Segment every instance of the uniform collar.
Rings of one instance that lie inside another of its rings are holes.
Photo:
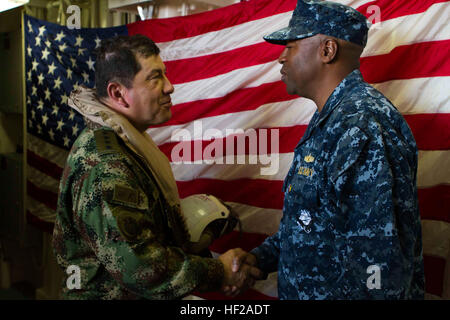
[[[322,110],[319,114],[319,118],[316,124],[317,126],[328,117],[332,112],[340,103],[347,93],[354,88],[355,84],[360,82],[364,80],[361,73],[359,69],[355,69],[344,78],[340,83],[334,90],[327,100]]]
[[[316,111],[314,115],[309,124],[308,128],[303,137],[297,146],[298,147],[305,141],[309,138],[315,128],[327,118],[340,103],[350,90],[352,90],[356,84],[364,81],[361,73],[359,69],[355,69],[345,77],[333,91],[327,100],[321,112]]]

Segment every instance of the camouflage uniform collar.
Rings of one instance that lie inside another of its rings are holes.
[[[364,80],[361,73],[359,69],[355,69],[344,78],[340,83],[334,90],[327,100],[324,106],[318,116],[318,120],[316,125],[318,125],[325,120],[340,103],[347,93],[354,87],[356,83],[363,82]]]

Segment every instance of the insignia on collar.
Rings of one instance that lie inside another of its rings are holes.
[[[315,158],[311,155],[308,155],[304,157],[304,161],[308,163],[314,162]]]

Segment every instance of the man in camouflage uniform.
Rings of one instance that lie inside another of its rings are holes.
[[[237,248],[234,270],[245,263],[257,266],[266,272],[278,271],[278,290],[280,299],[424,299],[424,285],[421,228],[418,206],[416,179],[418,150],[412,133],[401,115],[388,99],[364,81],[359,69],[359,58],[367,41],[368,24],[364,16],[350,7],[331,2],[305,1],[299,0],[288,27],[264,37],[265,41],[286,46],[280,57],[282,80],[286,83],[288,93],[311,99],[316,103],[317,109],[304,135],[295,149],[293,162],[285,180],[283,190],[285,195],[283,213],[278,232],[248,254]]]
[[[65,272],[71,265],[80,269],[80,286],[64,279],[63,296],[67,299],[170,299],[181,298],[194,290],[205,291],[219,290],[225,285],[250,286],[253,282],[246,272],[258,277],[256,268],[251,268],[237,276],[230,271],[230,253],[225,253],[217,259],[195,255],[189,251],[189,238],[180,210],[177,190],[169,162],[145,132],[148,126],[165,122],[171,118],[171,105],[170,94],[175,90],[165,75],[165,67],[159,55],[159,49],[151,40],[143,36],[120,36],[103,42],[98,52],[96,64],[96,90],[82,88],[72,93],[69,102],[72,107],[84,115],[87,127],[76,140],[69,154],[60,184],[57,213],[53,237],[53,244],[58,262]]]

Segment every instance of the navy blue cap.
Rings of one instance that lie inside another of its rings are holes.
[[[274,44],[286,45],[287,41],[297,40],[313,36],[317,34],[323,34],[351,42],[364,47],[367,42],[368,32],[370,25],[365,16],[353,8],[336,2],[315,0],[299,0],[293,14],[288,27],[282,29],[265,36],[264,40]]]

